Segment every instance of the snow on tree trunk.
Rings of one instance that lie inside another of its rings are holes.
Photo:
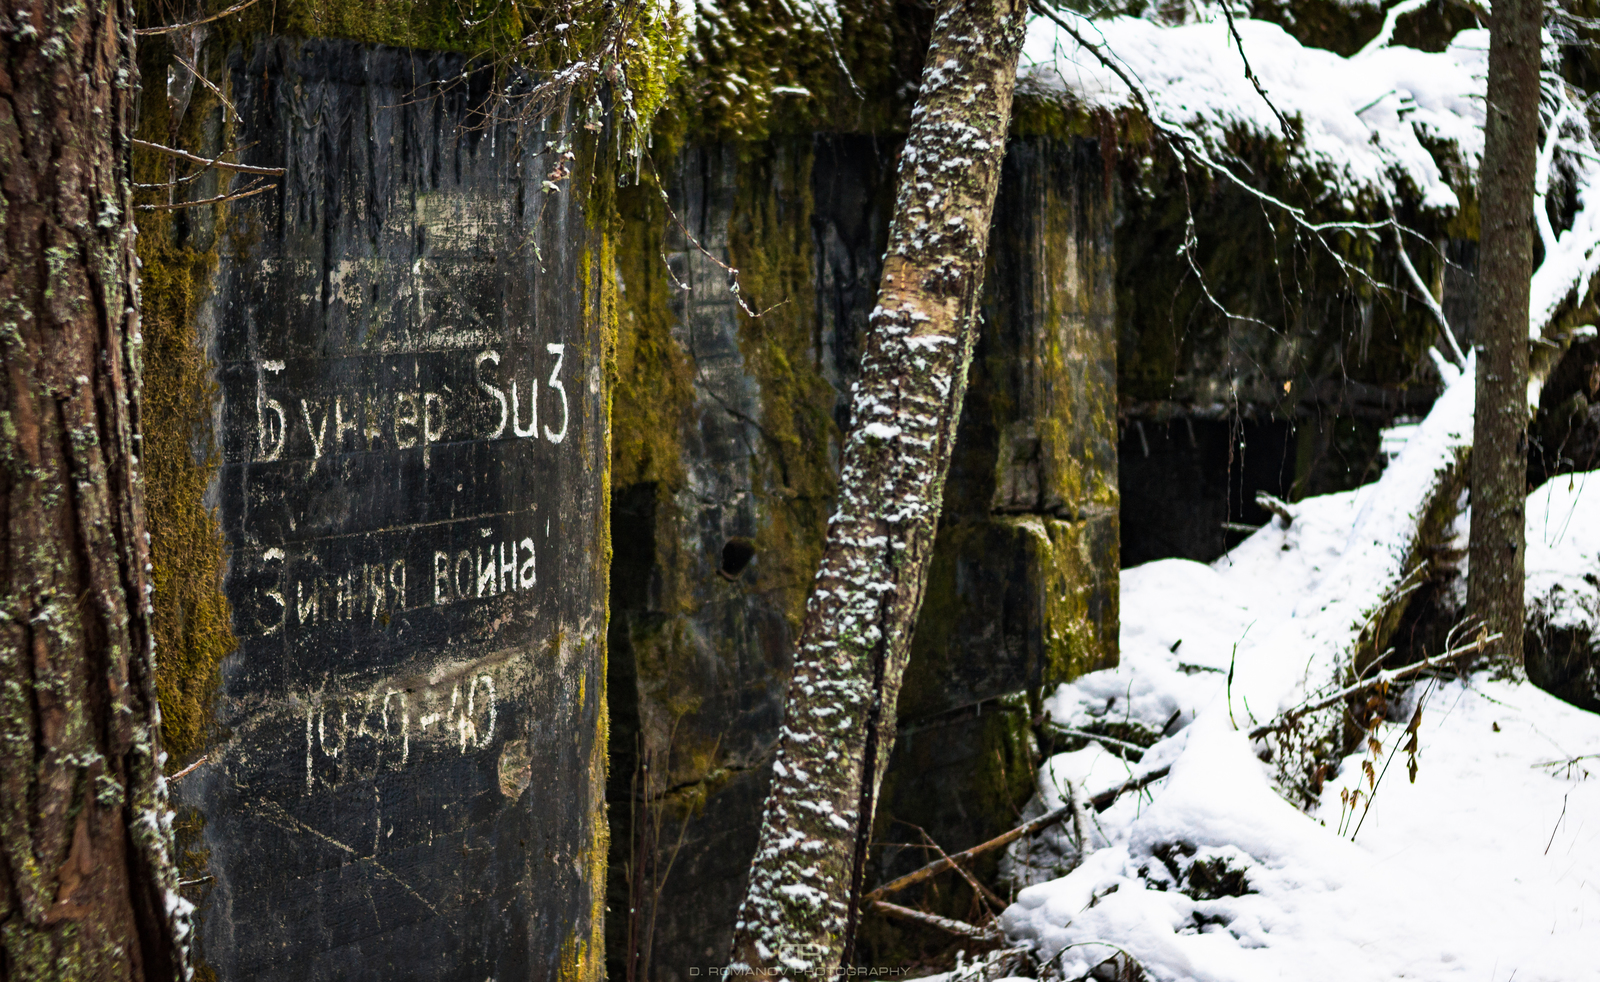
[[[897,198],[877,304],[872,314],[841,467],[838,510],[829,521],[827,544],[806,610],[758,846],[735,930],[732,970],[765,976],[837,968],[852,935],[866,839],[895,731],[895,707],[924,585],[977,329],[976,312],[1026,16],[1021,0],[940,0],[907,145],[900,159]]]
[[[1522,664],[1524,553],[1524,516],[1527,451],[1528,328],[1533,249],[1533,213],[1539,120],[1542,4],[1534,0],[1499,0],[1493,5],[1488,79],[1485,149],[1481,170],[1479,296],[1477,351],[1477,407],[1473,454],[1468,607],[1493,632],[1503,633],[1496,650],[1513,665]]]
[[[160,755],[149,602],[150,582],[139,460],[138,321],[128,156],[137,83],[131,4],[123,0],[39,0],[10,4],[0,15],[0,458],[0,509],[5,515],[0,571],[5,597],[0,643],[0,976],[19,979],[106,980],[174,979],[186,971],[179,937],[187,931],[187,904],[176,895]]]

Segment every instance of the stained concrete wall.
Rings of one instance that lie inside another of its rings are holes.
[[[603,820],[608,433],[601,239],[579,196],[538,194],[544,135],[474,117],[487,79],[463,77],[460,58],[343,43],[267,40],[233,54],[227,71],[246,163],[288,167],[277,189],[230,205],[199,324],[219,386],[212,435],[222,457],[211,488],[229,548],[224,585],[239,648],[223,662],[205,763],[174,786],[188,829],[188,893],[199,903],[199,956],[219,979],[574,979],[598,977],[605,831]]]
[[[897,143],[863,136],[820,135],[810,140],[693,148],[680,155],[668,181],[671,212],[641,195],[623,220],[665,238],[667,275],[645,261],[623,266],[624,332],[642,339],[619,350],[612,624],[612,909],[632,912],[609,923],[610,970],[620,976],[680,979],[721,966],[755,839],[800,616],[820,549],[847,402],[886,239]],[[1092,141],[1025,140],[1008,149],[986,287],[985,320],[961,427],[932,576],[901,709],[903,728],[880,813],[880,828],[904,819],[925,827],[947,847],[962,848],[1007,827],[1031,789],[1026,713],[994,713],[1004,698],[1116,661],[1117,533],[1114,302],[1107,175]],[[741,294],[759,318],[740,311],[729,289],[730,269],[738,269]],[[1016,767],[995,785],[993,750],[1007,752]],[[649,432],[624,439],[631,418],[649,416]],[[874,873],[911,859],[890,853]],[[735,570],[727,559],[749,550],[754,556]],[[648,233],[634,247],[652,259]]]

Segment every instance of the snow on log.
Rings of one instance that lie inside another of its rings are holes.
[[[1284,619],[1253,633],[1240,644],[1227,709],[1240,724],[1264,711],[1270,715],[1342,688],[1380,656],[1412,593],[1425,575],[1429,551],[1449,534],[1469,474],[1466,465],[1472,442],[1473,366],[1454,378],[1379,481],[1362,490],[1350,533],[1337,559],[1324,568]],[[1308,714],[1298,733],[1272,738],[1280,791],[1309,803],[1319,788],[1318,767],[1343,753],[1343,705]]]

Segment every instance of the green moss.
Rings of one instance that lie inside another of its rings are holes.
[[[563,941],[558,960],[558,982],[593,982],[604,977],[603,945],[592,939],[579,937],[576,932],[571,932]]]
[[[611,846],[605,795],[609,777],[610,721],[608,679],[609,578],[613,552],[611,533],[612,414],[617,370],[618,315],[617,244],[620,227],[616,214],[614,156],[591,151],[580,158],[594,162],[586,173],[581,171],[573,186],[586,189],[583,215],[599,250],[585,248],[579,261],[583,276],[581,311],[582,325],[588,346],[601,352],[606,391],[603,401],[606,415],[599,428],[604,443],[599,454],[603,470],[598,476],[602,506],[594,517],[595,535],[601,551],[596,568],[603,571],[596,586],[607,599],[593,702],[596,720],[588,768],[588,789],[591,797],[588,818],[590,836],[582,860],[590,901],[588,937],[574,948],[576,958],[562,963],[562,982],[597,982],[604,977],[605,925],[608,863]]]
[[[840,438],[831,414],[836,394],[820,373],[817,315],[813,281],[811,165],[810,146],[782,142],[756,148],[740,163],[733,220],[729,232],[731,262],[739,271],[744,298],[759,317],[740,311],[740,345],[747,371],[760,386],[761,414],[760,431],[765,451],[753,473],[753,492],[761,498],[764,523],[757,536],[763,561],[757,589],[780,592],[792,634],[798,638],[805,604],[825,543],[827,510],[836,494],[836,478],[828,451]]]
[[[1035,539],[1044,590],[1045,690],[1089,672],[1116,665],[1119,620],[1115,534],[1105,535],[1107,522],[1091,519],[1077,522],[1030,517],[1013,519]]]
[[[897,708],[902,723],[936,717],[959,707],[952,703],[951,680],[970,675],[972,658],[1018,659],[1007,674],[1027,677],[1029,686],[1048,692],[1061,682],[1116,664],[1118,647],[1117,528],[1114,511],[1089,513],[1076,521],[1036,515],[996,515],[984,521],[951,523],[940,527]],[[1025,639],[1026,652],[998,648],[993,634],[998,626]]]
[[[219,394],[205,340],[197,334],[196,315],[217,266],[217,235],[199,236],[196,230],[222,221],[225,210],[213,205],[206,215],[168,211],[141,212],[136,250],[141,262],[141,326],[143,337],[143,453],[147,523],[150,536],[158,694],[162,713],[162,744],[175,768],[202,752],[214,722],[212,707],[220,663],[235,647],[230,608],[222,587],[226,551],[217,514],[204,503],[221,458],[210,432]],[[146,87],[141,103],[139,137],[157,143],[171,139],[167,103],[156,87]],[[197,86],[177,136],[189,146],[203,146],[202,126],[220,107],[214,96]],[[132,163],[136,182],[157,184],[182,174],[171,158],[136,149]],[[163,70],[167,56],[165,44],[141,45],[141,69],[146,76]],[[161,201],[160,192],[143,192],[140,201]]]
[[[127,970],[120,946],[105,943],[103,939],[88,940],[77,925],[70,924],[50,932],[29,929],[20,919],[13,919],[0,927],[0,951],[4,954],[8,980],[16,982],[87,982],[116,977]]]
[[[670,305],[673,286],[663,258],[662,245],[668,218],[656,186],[637,186],[618,191],[619,226],[616,235],[616,270],[618,294],[612,423],[611,486],[619,487],[656,482],[671,490],[681,486],[685,478],[681,450],[689,408],[693,403],[693,366],[671,334],[674,318]]]
[[[515,44],[521,22],[518,4],[472,2],[458,3],[453,0],[283,0],[264,9],[254,9],[234,21],[236,31],[251,34],[275,34],[313,38],[336,38],[401,47],[473,53],[488,49],[496,50]]]
[[[873,0],[839,7],[837,29],[824,29],[810,12],[781,0],[724,0],[701,9],[683,74],[676,83],[663,129],[698,142],[740,142],[753,144],[774,136],[807,137],[818,131],[904,133],[908,126],[912,98],[921,73],[932,17],[932,7],[909,0]]]

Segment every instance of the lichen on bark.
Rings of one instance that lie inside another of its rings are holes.
[[[176,895],[151,643],[148,546],[145,533],[138,299],[128,155],[138,77],[129,3],[82,0],[71,5],[38,2],[0,12],[0,380],[0,508],[6,515],[0,573],[6,584],[0,630],[0,973],[10,978],[59,980],[173,978],[186,974],[187,907]]]
[[[975,316],[1027,8],[1021,3],[952,0],[939,6],[907,145],[902,152],[890,243],[852,403],[852,423],[843,452],[837,513],[829,520],[828,540],[807,609],[759,843],[735,932],[732,971],[770,977],[789,972],[825,972],[839,966],[854,926],[853,898],[860,890],[865,839],[894,733],[896,699],[920,602],[976,332]]]

